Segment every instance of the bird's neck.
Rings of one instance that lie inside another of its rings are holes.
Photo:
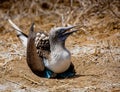
[[[65,46],[65,42],[50,42],[50,48],[51,52],[58,51],[67,50]]]

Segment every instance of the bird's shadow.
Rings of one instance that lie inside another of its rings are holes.
[[[60,77],[54,78],[50,78],[52,79],[56,79],[60,80],[65,79],[71,79],[80,77],[80,75],[75,75],[75,76],[63,78],[58,78]]]
[[[68,79],[79,78],[81,76],[78,74],[72,77],[68,77]]]
[[[98,77],[98,75],[91,74],[85,75],[87,74],[83,75],[78,74],[72,77],[60,78],[54,78],[57,79],[61,80],[64,79],[73,79],[83,77],[90,77],[88,76]]]

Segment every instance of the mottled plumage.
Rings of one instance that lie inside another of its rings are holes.
[[[36,34],[35,41],[35,45],[37,49],[37,52],[40,57],[48,58],[49,52],[50,54],[50,49],[49,36],[43,32],[39,32],[37,33]]]

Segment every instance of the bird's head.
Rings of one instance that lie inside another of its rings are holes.
[[[51,40],[55,42],[65,42],[65,40],[66,40],[68,36],[77,31],[78,30],[70,30],[75,27],[77,26],[72,26],[70,27],[58,27],[51,30],[49,35]]]

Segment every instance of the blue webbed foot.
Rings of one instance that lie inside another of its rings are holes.
[[[44,73],[44,77],[47,78],[51,78],[56,77],[56,74],[50,70],[49,69],[45,69]]]

